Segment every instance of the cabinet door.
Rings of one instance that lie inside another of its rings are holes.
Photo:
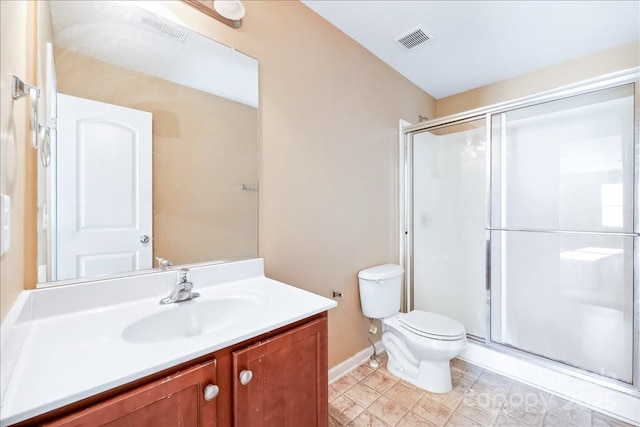
[[[282,334],[233,353],[234,393],[234,425],[240,427],[258,427],[262,426],[285,427],[296,427],[327,426],[328,420],[327,321],[325,317]]]
[[[88,426],[130,427],[135,426],[194,426],[211,427],[216,426],[216,399],[207,401],[204,396],[206,386],[210,384],[216,385],[216,361],[212,360],[166,377],[117,396],[83,410],[47,424],[47,426]]]

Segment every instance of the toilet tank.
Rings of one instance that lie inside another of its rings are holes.
[[[384,318],[396,313],[400,310],[401,302],[401,292],[403,269],[400,265],[392,264],[386,264],[373,267],[360,271],[358,275],[359,281],[360,300],[363,312],[366,317],[380,319]]]

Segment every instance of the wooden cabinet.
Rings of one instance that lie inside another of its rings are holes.
[[[289,426],[296,427],[328,426],[328,400],[327,316],[325,312],[202,357],[174,368],[117,388],[18,424],[22,426],[89,427],[99,426],[122,427],[138,426],[231,427]]]
[[[234,396],[233,401],[235,427],[252,427],[271,426],[275,427],[326,426],[328,422],[327,414],[328,394],[326,346],[326,321],[321,319],[233,353]]]
[[[136,426],[188,426],[215,427],[217,419],[215,398],[211,399],[211,387],[216,387],[216,361],[212,360],[153,382],[52,422],[43,424],[52,427],[91,426],[127,427]],[[209,399],[205,399],[205,387],[212,385],[207,391]]]

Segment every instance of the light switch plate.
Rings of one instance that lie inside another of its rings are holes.
[[[9,196],[7,195],[0,194],[0,256],[5,254],[9,250],[10,244],[10,214],[11,210],[10,207],[11,201]]]

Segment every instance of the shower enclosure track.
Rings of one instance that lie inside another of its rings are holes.
[[[567,234],[576,234],[599,235],[624,236],[636,237],[640,236],[640,233],[616,232],[599,232],[572,230],[558,230],[540,229],[518,228],[511,228],[489,227],[485,227],[486,230],[491,231],[506,231],[527,232],[544,233]]]

